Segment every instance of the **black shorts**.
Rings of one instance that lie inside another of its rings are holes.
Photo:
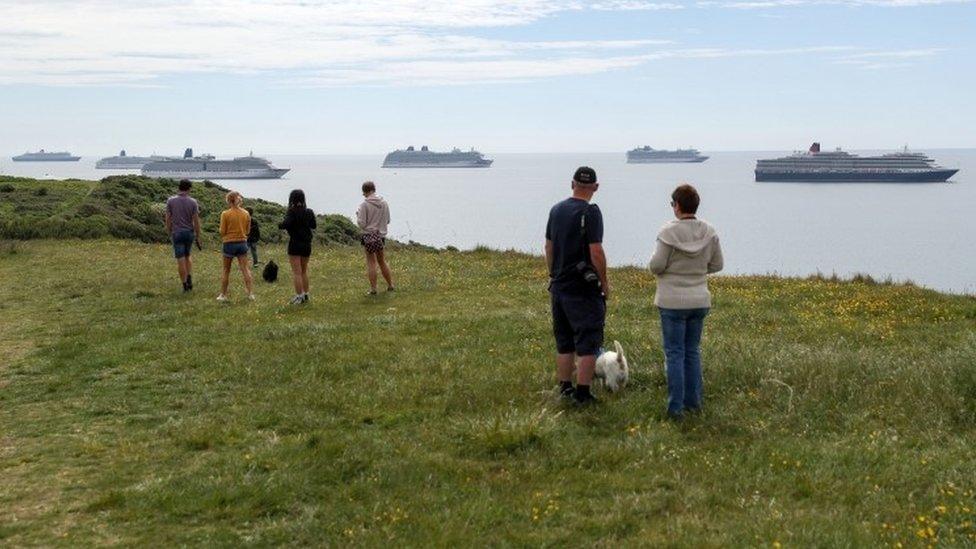
[[[561,354],[574,353],[580,356],[597,355],[603,346],[606,306],[604,296],[591,291],[583,293],[568,293],[553,289],[551,293],[553,328],[557,350]]]
[[[287,249],[287,254],[290,256],[310,257],[312,250],[311,242],[303,242],[289,241]]]

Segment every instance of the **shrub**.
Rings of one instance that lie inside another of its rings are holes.
[[[48,194],[48,189],[45,187],[39,187],[34,191],[34,195],[37,196],[47,196]]]
[[[2,184],[4,185],[0,185],[0,192],[4,193],[8,193],[12,192],[16,189],[13,185],[9,184]]]

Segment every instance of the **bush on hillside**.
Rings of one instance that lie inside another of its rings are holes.
[[[0,212],[6,213],[0,221],[0,238],[28,239],[43,238],[125,238],[148,242],[165,242],[169,240],[164,227],[165,201],[177,191],[177,181],[136,176],[110,176],[96,183],[75,182],[71,185],[48,187],[35,180],[12,178],[1,187],[5,195],[0,200]],[[224,196],[230,190],[208,181],[194,185],[191,195],[200,203],[202,231],[215,240],[219,231],[219,215],[225,208]],[[261,224],[262,242],[280,242],[287,240],[287,235],[277,228],[286,211],[284,206],[260,199],[245,199],[245,205],[254,209],[254,218]],[[353,244],[357,241],[358,229],[347,217],[332,214],[318,216],[318,228],[315,232],[315,239],[321,243]]]

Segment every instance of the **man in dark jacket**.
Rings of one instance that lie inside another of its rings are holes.
[[[260,264],[258,258],[258,243],[261,237],[259,223],[255,218],[252,208],[248,207],[246,210],[251,217],[251,227],[250,232],[248,235],[247,241],[253,260],[252,266],[257,266]]]
[[[590,404],[596,401],[590,391],[597,356],[603,344],[606,303],[609,291],[606,269],[606,257],[602,246],[603,220],[598,206],[589,202],[599,187],[595,171],[585,166],[576,170],[571,184],[572,196],[556,204],[550,211],[546,232],[545,252],[549,271],[553,328],[557,353],[557,374],[561,396],[574,399],[577,404]],[[573,388],[572,375],[578,357],[577,386]]]

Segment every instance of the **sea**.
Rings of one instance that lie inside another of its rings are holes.
[[[611,265],[646,265],[654,248],[657,230],[672,218],[669,193],[680,183],[694,184],[703,199],[698,214],[718,228],[723,248],[726,273],[802,276],[818,273],[848,277],[861,273],[883,280],[908,281],[944,292],[976,295],[976,149],[923,150],[939,164],[961,170],[949,183],[911,184],[859,183],[756,183],[753,171],[757,159],[783,156],[790,151],[702,152],[711,158],[701,164],[626,164],[624,153],[486,154],[496,162],[488,169],[381,169],[383,155],[340,156],[326,155],[266,155],[276,166],[291,169],[281,180],[217,181],[223,186],[241,191],[244,195],[285,203],[291,189],[302,188],[316,213],[338,213],[353,217],[361,198],[361,182],[372,179],[391,207],[390,237],[436,246],[469,249],[480,246],[542,254],[548,209],[569,194],[572,174],[579,165],[594,167],[601,185],[594,199],[604,214],[604,245]],[[8,153],[0,162],[1,174],[53,179],[96,179],[120,172],[95,169],[96,156],[71,163],[13,163]],[[871,155],[882,151],[852,151]]]

